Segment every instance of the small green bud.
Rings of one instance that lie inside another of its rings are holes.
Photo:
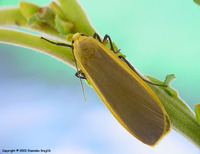
[[[52,1],[50,4],[50,7],[56,16],[57,15],[60,19],[64,20],[67,20],[66,16],[64,14],[62,9],[56,2]]]
[[[67,21],[63,20],[58,17],[58,15],[57,15],[55,20],[55,24],[56,28],[60,33],[61,35],[66,36],[69,32],[70,34],[72,27],[73,29],[73,24]]]
[[[26,19],[30,19],[28,18],[30,17],[37,12],[40,8],[38,5],[28,2],[24,1],[21,1],[19,5],[20,5],[20,10],[23,15]]]

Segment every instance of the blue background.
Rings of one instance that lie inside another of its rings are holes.
[[[0,44],[0,149],[13,149],[18,148],[41,149],[51,149],[51,153],[60,154],[100,154],[104,153],[113,154],[131,153],[142,154],[186,154],[190,153],[195,154],[200,154],[199,149],[181,135],[172,130],[158,145],[153,148],[146,146],[130,135],[116,120],[107,109],[92,88],[88,87],[84,82],[84,86],[87,102],[85,105],[82,93],[80,83],[78,79],[74,77],[76,71],[70,67],[44,54],[27,49],[16,47],[10,45]],[[132,0],[104,0],[98,1],[84,0],[80,0],[81,4],[86,11],[90,19],[92,24],[101,35],[109,34],[113,40],[127,57],[130,62],[142,73],[164,80],[166,74],[175,74],[177,79],[172,82],[172,87],[178,91],[181,98],[193,109],[195,104],[200,102],[199,88],[200,86],[199,80],[200,74],[199,70],[200,62],[200,7],[191,1],[171,0],[166,1],[154,0],[150,1]],[[19,0],[0,0],[0,6],[18,5]],[[49,3],[49,0],[34,0],[35,3],[44,5]]]

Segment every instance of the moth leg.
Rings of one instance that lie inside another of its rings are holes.
[[[113,45],[113,44],[109,35],[106,34],[104,37],[102,44],[104,44],[105,45],[107,41],[108,38],[110,45],[111,48],[109,49],[115,53],[119,51],[115,51]]]
[[[113,44],[109,35],[106,34],[104,37],[103,42],[101,40],[100,36],[96,33],[94,33],[93,38],[98,39],[98,41],[105,45],[107,42],[107,38],[109,41],[111,49],[109,49],[115,53],[117,53],[121,50],[120,49],[116,51],[114,49]]]
[[[79,71],[75,73],[75,76],[78,78],[83,79],[87,79],[84,73],[80,70]]]
[[[102,43],[100,36],[95,32],[93,36],[93,38],[98,39],[98,41]]]
[[[159,84],[153,83],[145,79],[141,76],[140,75],[136,70],[131,64],[128,60],[125,60],[127,59],[122,56],[120,54],[118,57],[126,63],[129,67],[130,68],[144,81],[150,84],[158,86],[162,86],[167,87],[167,85]]]

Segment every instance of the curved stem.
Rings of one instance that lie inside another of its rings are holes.
[[[54,45],[47,42],[40,38],[39,36],[23,32],[20,31],[3,28],[0,28],[0,42],[19,46],[31,49],[47,54],[60,60],[69,65],[74,67],[74,59],[72,53],[71,48],[63,47]],[[64,41],[63,43],[65,43]]]

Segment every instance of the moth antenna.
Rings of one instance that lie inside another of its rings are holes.
[[[55,42],[49,40],[43,37],[40,38],[52,44],[54,44],[58,46],[64,46],[68,47],[73,48],[73,46],[63,43]]]
[[[65,44],[65,43],[54,42],[47,39],[43,37],[40,38],[52,44],[54,44],[60,46],[64,46],[72,48],[72,54],[74,58],[75,66],[78,73],[78,67],[77,62],[74,55],[73,46],[73,42],[72,45]],[[82,82],[80,77],[79,77],[81,85],[82,90],[85,103],[86,103],[86,99],[83,86]]]
[[[81,87],[84,99],[84,100],[86,104],[86,99],[85,95],[82,81],[80,77],[79,75],[79,77],[81,85]],[[76,59],[74,54],[73,47],[72,49],[72,54],[74,59],[75,65],[77,71],[78,73],[78,67]],[[71,45],[72,47],[74,46],[72,45]]]
[[[82,91],[85,103],[86,103],[86,99],[84,91],[84,89],[81,78],[79,78],[80,80]]]

